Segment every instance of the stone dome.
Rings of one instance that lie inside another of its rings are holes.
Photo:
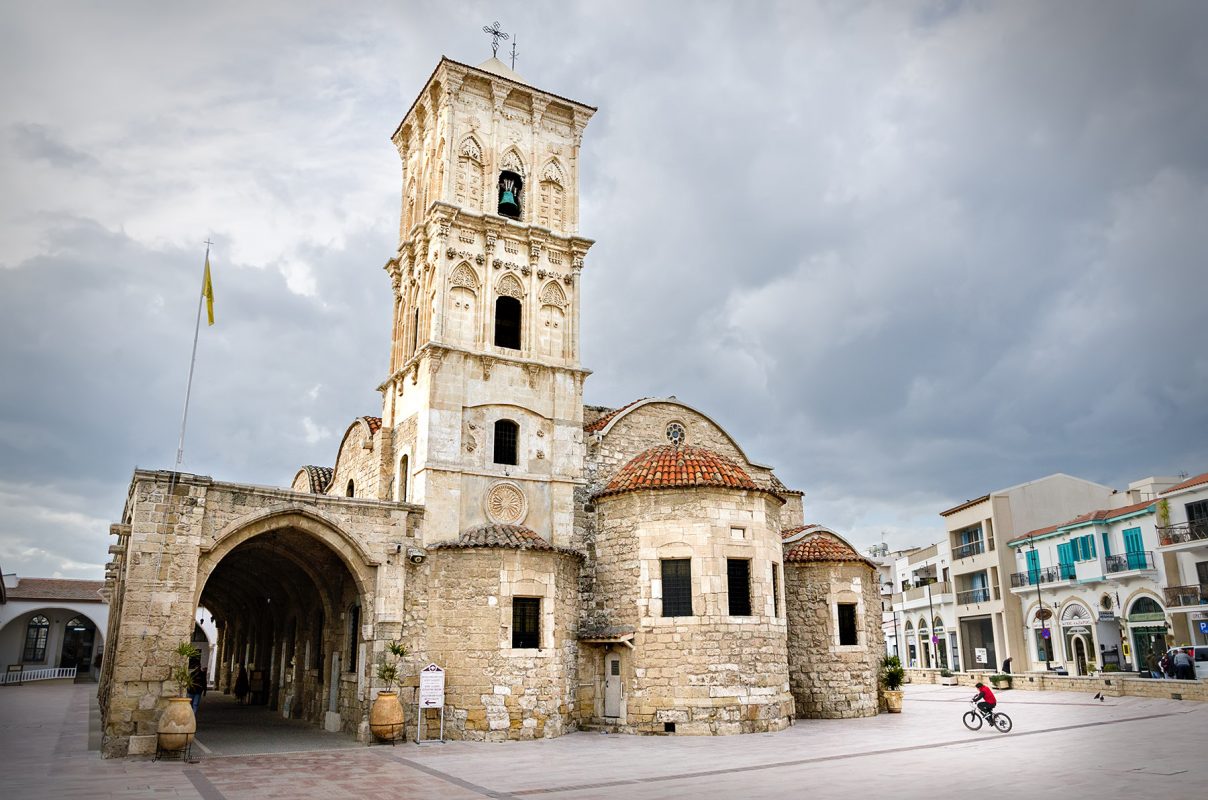
[[[861,555],[848,543],[832,533],[821,531],[810,535],[788,546],[784,554],[784,561],[798,563],[823,562],[861,562],[872,566],[868,559]]]
[[[603,497],[634,491],[647,490],[714,487],[761,491],[742,467],[726,457],[705,448],[689,446],[661,445],[644,451],[623,466],[598,496]]]

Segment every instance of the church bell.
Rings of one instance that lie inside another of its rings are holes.
[[[505,189],[501,195],[498,208],[499,213],[506,216],[514,217],[518,217],[520,210],[513,192]]]
[[[520,187],[520,179],[514,172],[506,171],[501,174],[499,182],[499,193],[498,214],[516,219],[520,218],[520,208],[518,198]]]

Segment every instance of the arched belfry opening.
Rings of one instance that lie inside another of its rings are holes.
[[[521,175],[511,170],[503,170],[500,174],[498,184],[498,201],[497,210],[500,215],[514,219],[520,219],[522,214],[524,181]]]
[[[208,571],[198,602],[211,611],[219,632],[213,688],[205,700],[208,714],[244,725],[269,726],[281,717],[306,721],[328,729],[355,732],[367,705],[360,687],[364,684],[366,654],[361,631],[361,607],[369,607],[356,577],[336,550],[312,532],[286,526],[252,536],[221,555],[213,566],[201,563],[202,575]]]
[[[522,304],[519,299],[509,296],[499,296],[496,301],[495,308],[495,331],[494,342],[497,347],[517,350],[521,349],[522,312]]]

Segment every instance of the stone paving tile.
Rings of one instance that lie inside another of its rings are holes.
[[[1003,693],[1000,706],[1016,721],[1012,734],[966,731],[959,721],[969,692],[964,687],[908,687],[905,713],[860,720],[804,721],[781,733],[728,737],[636,737],[581,733],[547,741],[495,744],[456,742],[440,745],[360,746],[304,752],[202,757],[197,764],[102,759],[88,747],[89,708],[94,687],[33,685],[0,689],[0,785],[6,798],[75,798],[241,800],[376,798],[618,798],[633,800],[674,797],[715,798],[849,797],[874,791],[900,798],[941,798],[963,795],[994,799],[1032,795],[1108,798],[1201,796],[1198,787],[1208,785],[1208,705],[1138,698],[1111,698],[1103,704],[1074,693]],[[233,738],[255,748],[255,732],[245,729]],[[281,735],[270,726],[265,736]]]

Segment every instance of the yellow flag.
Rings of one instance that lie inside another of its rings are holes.
[[[211,327],[214,323],[214,296],[209,261],[207,256],[205,264],[202,294],[206,299],[207,316],[208,324]]]

